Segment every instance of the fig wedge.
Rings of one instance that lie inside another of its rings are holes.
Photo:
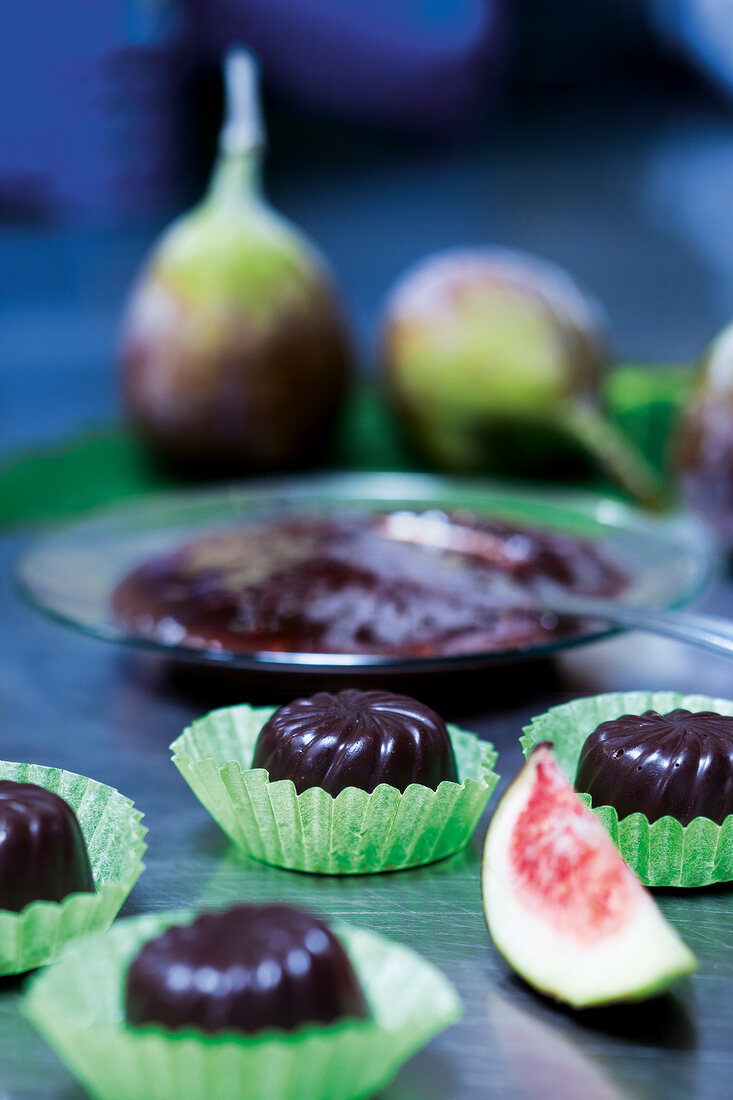
[[[696,970],[697,960],[656,906],[650,895],[623,860],[599,821],[577,795],[555,761],[550,742],[539,743],[497,807],[486,836],[482,869],[482,893],[487,926],[497,949],[528,983],[548,995],[578,1008],[623,1001],[640,1000],[664,992],[672,982]]]

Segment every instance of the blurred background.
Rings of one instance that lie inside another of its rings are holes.
[[[443,247],[490,242],[526,249],[561,264],[593,291],[607,312],[616,359],[668,364],[690,362],[733,313],[733,5],[718,0],[445,0],[105,0],[67,0],[66,4],[14,5],[0,47],[0,449],[9,452],[120,418],[115,352],[121,311],[136,271],[161,228],[200,197],[213,163],[222,108],[220,56],[233,42],[250,46],[260,58],[268,139],[264,186],[271,203],[315,242],[330,261],[352,324],[362,372],[373,367],[380,304],[393,281],[417,258]]]

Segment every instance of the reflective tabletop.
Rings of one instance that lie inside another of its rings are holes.
[[[654,1100],[721,1100],[730,1096],[733,1067],[733,890],[657,891],[658,901],[700,958],[700,972],[672,996],[640,1007],[572,1014],[535,995],[512,976],[489,942],[481,911],[478,864],[484,821],[467,853],[427,868],[368,878],[318,879],[241,861],[170,763],[168,745],[194,716],[231,701],[278,702],[249,679],[173,671],[157,657],[130,654],[48,621],[21,603],[10,577],[28,537],[5,535],[0,544],[0,756],[65,767],[117,786],[143,809],[150,832],[147,868],[124,909],[126,914],[246,898],[296,898],[324,913],[391,936],[423,953],[454,981],[464,1002],[464,1018],[413,1059],[384,1094],[384,1100],[527,1100],[531,1097]],[[733,148],[730,115],[710,101],[609,102],[513,117],[480,148],[442,156],[397,154],[390,161],[370,155],[368,187],[376,218],[360,229],[365,187],[358,156],[270,182],[273,199],[325,248],[341,276],[362,337],[373,327],[380,293],[404,265],[428,250],[467,240],[492,239],[534,250],[568,266],[606,302],[620,350],[626,355],[681,361],[694,354],[731,312]],[[81,236],[33,231],[0,233],[0,268],[8,274],[10,314],[0,317],[0,383],[8,429],[2,447],[55,436],[116,415],[111,349],[121,296],[150,236]],[[521,764],[517,735],[530,716],[577,695],[624,689],[659,689],[733,696],[731,662],[662,640],[627,633],[566,652],[544,662],[435,680],[427,697],[448,719],[495,742],[503,786]],[[0,1097],[4,1100],[81,1100],[83,1093],[18,1012],[21,981],[0,982]],[[733,583],[723,577],[697,605],[718,615],[733,615]],[[51,302],[50,284],[63,284],[65,299]]]
[[[6,538],[1,545],[3,622],[0,685],[3,701],[1,745],[3,757],[67,767],[117,786],[143,809],[150,832],[147,868],[123,911],[127,914],[191,905],[219,905],[239,899],[277,898],[306,904],[327,916],[378,931],[414,948],[443,969],[459,989],[465,1017],[411,1061],[384,1095],[392,1100],[444,1100],[492,1095],[530,1099],[542,1083],[543,1096],[678,1098],[726,1096],[733,1055],[730,1048],[733,890],[656,891],[660,904],[701,960],[700,972],[674,994],[646,1005],[573,1014],[538,997],[512,975],[489,941],[482,916],[479,879],[480,848],[485,821],[465,853],[426,868],[377,876],[333,878],[298,874],[261,865],[238,856],[170,763],[168,745],[186,723],[211,707],[241,700],[277,702],[243,674],[231,678],[176,671],[157,658],[131,655],[69,631],[30,612],[11,591],[8,573],[22,540]],[[550,661],[435,680],[427,697],[446,717],[492,740],[499,750],[501,790],[520,765],[519,728],[534,714],[578,694],[617,689],[656,688],[730,695],[730,663],[669,642],[633,635],[622,635],[569,652]],[[13,1100],[83,1097],[65,1070],[17,1012],[22,981],[7,978],[0,983],[0,1095]],[[721,581],[702,604],[719,612],[733,609],[733,585]]]

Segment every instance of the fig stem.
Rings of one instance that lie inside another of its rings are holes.
[[[600,410],[586,405],[578,405],[573,408],[564,424],[570,433],[598,464],[631,498],[647,508],[658,510],[663,507],[665,499],[660,478],[638,449],[628,439],[618,427],[605,417]]]
[[[265,135],[259,101],[259,73],[255,56],[238,46],[227,53],[224,66],[224,80],[226,92],[225,117],[219,140],[219,155],[215,165],[208,197],[217,203],[239,205],[248,198],[259,199],[261,153],[265,143]]]
[[[226,156],[246,154],[265,145],[265,134],[259,99],[259,67],[253,54],[239,46],[227,51],[224,66],[224,78],[226,93],[226,114],[219,140],[220,152]]]

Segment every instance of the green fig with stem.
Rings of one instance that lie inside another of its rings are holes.
[[[603,412],[599,395],[608,356],[599,308],[562,269],[531,255],[497,248],[465,248],[428,256],[405,274],[388,297],[382,328],[382,366],[388,393],[413,445],[439,468],[460,471],[519,469],[525,473],[545,472],[561,450],[589,455],[629,496],[648,506],[660,502],[659,480],[644,458]]]
[[[123,323],[121,350],[122,389],[127,410],[137,430],[162,457],[194,469],[255,470],[278,468],[313,458],[336,417],[348,383],[351,356],[349,335],[342,309],[323,262],[314,248],[264,201],[259,183],[264,138],[258,102],[257,71],[252,56],[236,48],[226,58],[227,109],[218,154],[208,192],[197,206],[175,221],[156,243],[132,291]]]

